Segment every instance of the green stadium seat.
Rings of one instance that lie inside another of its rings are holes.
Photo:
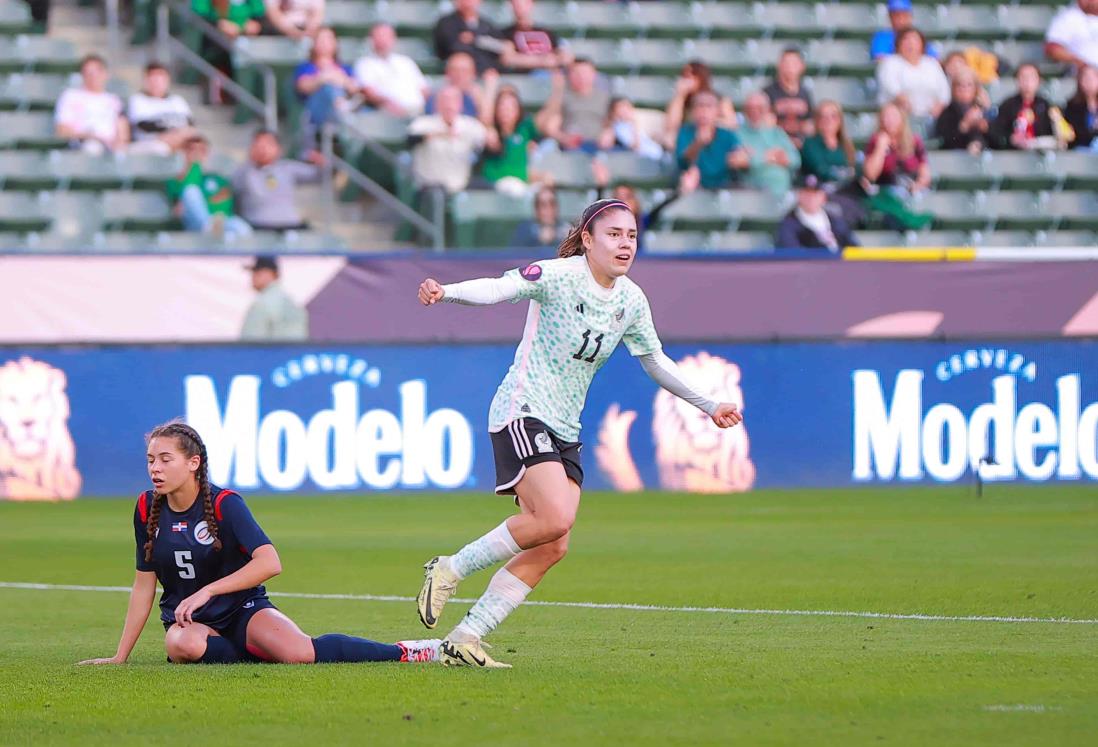
[[[159,191],[105,191],[103,195],[103,204],[102,215],[104,223],[114,228],[154,231],[173,227],[176,223],[171,212],[171,206],[165,194]]]
[[[737,228],[744,230],[774,231],[791,206],[781,199],[768,192],[751,189],[739,189],[725,193],[727,202],[727,210],[737,221]]]
[[[47,229],[52,221],[52,216],[45,210],[42,199],[37,195],[26,192],[9,192],[0,192],[0,231],[9,232],[17,232],[40,231]]]
[[[176,176],[183,167],[183,161],[181,157],[147,153],[126,153],[119,156],[119,165],[125,181],[130,187],[138,189],[143,188],[163,189],[168,181]]]
[[[1001,29],[1013,37],[1020,37],[1034,39],[1043,39],[1050,23],[1058,8],[1033,3],[1019,4],[1011,4],[1001,3],[998,9],[998,18]]]
[[[978,247],[1017,247],[1022,248],[1036,246],[1036,234],[1027,231],[1013,230],[996,230],[984,232],[976,231],[970,237],[973,244]]]
[[[830,36],[864,38],[879,28],[888,27],[888,21],[883,4],[859,3],[830,3],[821,6],[819,21]],[[865,48],[862,54],[862,60],[868,60],[868,46],[861,42]]]
[[[672,227],[676,230],[696,230],[717,231],[729,229],[735,221],[730,203],[730,196],[728,192],[717,192],[706,190],[700,190],[683,196],[665,208],[660,215],[659,226]]]
[[[382,111],[357,111],[344,118],[344,131],[352,136],[366,137],[379,143],[392,150],[402,150],[406,144],[408,139],[407,129],[408,121]]]
[[[935,188],[947,190],[951,189],[966,190],[986,189],[998,183],[997,179],[986,172],[985,165],[987,159],[982,156],[974,156],[965,151],[949,150],[947,151],[929,151],[928,156],[929,166]]]
[[[863,81],[855,79],[843,78],[830,78],[814,77],[809,80],[814,100],[817,102],[828,99],[836,101],[848,112],[871,111],[875,112],[877,108],[875,99],[870,96]]]
[[[1041,208],[1053,219],[1052,229],[1098,230],[1098,195],[1091,191],[1061,192],[1049,194],[1042,202]]]
[[[995,9],[986,6],[953,4],[937,6],[936,12],[920,12],[916,25],[929,36],[934,38],[992,40],[1003,35],[998,15]]]
[[[1029,230],[1033,231],[1052,227],[1049,214],[1041,207],[1038,195],[1034,193],[1017,191],[990,192],[977,201],[976,207],[980,214],[988,219],[988,226],[993,225],[997,229]]]
[[[674,254],[703,251],[707,246],[707,234],[699,231],[649,231],[644,234],[644,252],[651,254]]]
[[[642,157],[628,151],[610,151],[604,154],[613,184],[628,184],[635,189],[672,187],[677,179],[676,169],[671,164]]]
[[[514,74],[505,74],[500,76],[500,85],[507,85],[513,87],[518,91],[520,99],[528,111],[532,111],[543,106],[550,96],[552,84],[546,76],[538,76]]]
[[[688,58],[684,53],[684,46],[681,41],[669,39],[635,39],[623,41],[619,53],[624,61],[631,65],[630,70],[635,70],[641,73],[677,76]]]
[[[565,3],[546,0],[538,0],[534,7],[534,21],[536,25],[552,29],[559,34],[574,34],[580,29],[580,21]],[[508,20],[504,25],[508,25],[512,21]]]
[[[722,0],[709,0],[699,4],[696,8],[695,15],[703,32],[708,31],[710,36],[722,38],[755,38],[763,34],[763,27],[756,15],[755,4],[750,2],[726,2]]]
[[[280,36],[239,37],[234,45],[233,55],[246,64],[249,60],[276,68],[291,69],[308,59],[309,45],[308,41],[294,40]]]
[[[753,74],[759,69],[759,63],[748,54],[746,41],[730,39],[699,39],[685,41],[681,63],[691,60],[700,60],[708,64],[715,74],[720,75],[740,76]]]
[[[0,127],[0,148],[46,149],[62,147],[67,143],[54,135],[53,115],[48,112],[31,112],[11,112],[4,114],[2,127]]]
[[[342,46],[342,37],[360,37],[365,35],[370,27],[381,20],[377,5],[358,1],[334,0],[325,4],[325,23],[333,28],[341,39],[341,55],[348,59],[349,55]]]
[[[674,94],[674,80],[668,77],[656,76],[631,76],[629,77],[617,77],[612,80],[612,90],[615,95],[628,96],[637,107],[664,109]]]
[[[855,233],[861,246],[870,247],[898,247],[907,245],[907,236],[901,232],[888,230],[860,230]]]
[[[67,39],[31,34],[21,34],[13,38],[10,48],[0,63],[0,71],[13,70],[68,73],[76,70],[79,62],[79,56],[73,43]]]
[[[814,41],[810,43],[805,51],[806,63],[810,71],[814,74],[868,78],[874,74],[875,65],[869,58],[868,45],[863,41],[831,39]]]
[[[764,35],[788,39],[804,40],[818,38],[826,32],[819,11],[819,6],[813,3],[785,2],[770,2],[759,5],[756,9],[755,17],[764,30]]]
[[[1000,74],[1005,77],[1015,70],[1024,62],[1041,62],[1044,58],[1043,41],[1003,40],[997,40],[990,49],[1000,58]]]
[[[917,232],[908,232],[905,236],[907,247],[961,247],[971,245],[970,236],[967,232],[961,231],[937,230],[928,230]]]
[[[989,223],[989,216],[979,208],[973,195],[967,192],[955,192],[940,191],[920,194],[912,203],[912,210],[933,213],[935,217],[934,227],[938,229],[963,230],[975,230],[987,228]]]
[[[48,153],[48,171],[57,180],[60,189],[86,189],[99,190],[121,187],[125,180],[119,160],[109,155],[92,155],[76,150],[55,150]]]
[[[132,231],[99,231],[92,238],[90,245],[97,253],[130,253],[143,252],[156,248],[156,235],[152,233]]]
[[[610,3],[599,0],[580,0],[568,2],[566,7],[575,24],[579,26],[580,34],[585,37],[630,38],[637,36],[639,32],[639,26],[635,23],[627,5],[619,3]]]
[[[695,5],[678,2],[646,2],[644,3],[633,3],[631,7],[631,15],[634,23],[640,28],[640,32],[647,38],[656,38],[683,39],[697,37],[703,25],[695,14]]]
[[[84,242],[90,242],[92,236],[103,227],[105,202],[101,196],[90,192],[66,192],[62,191],[43,194],[45,210],[53,217],[49,233],[55,244],[58,240]],[[109,202],[105,205],[109,208]]]
[[[1,150],[0,155],[0,189],[9,190],[26,189],[22,184],[26,176],[43,172],[45,168],[45,156],[41,152],[26,150]],[[29,188],[41,188],[40,184]]]
[[[774,236],[772,232],[724,231],[716,231],[710,233],[707,240],[707,250],[715,253],[732,252],[743,252],[769,250],[774,249]]]
[[[454,196],[452,203],[452,217],[454,229],[454,246],[458,248],[473,248],[496,247],[505,245],[517,225],[532,214],[529,201],[497,194],[493,191],[475,190],[466,190]]]
[[[36,110],[40,111],[47,110],[52,111],[60,94],[68,87],[67,76],[52,74],[30,73],[15,73],[7,76],[0,81],[0,109]]]
[[[1049,171],[1059,179],[1059,186],[1071,189],[1084,189],[1098,190],[1098,156],[1091,152],[1074,150],[1072,151],[1061,151],[1053,153]]]
[[[429,38],[438,19],[451,11],[449,8],[431,0],[391,0],[387,2],[379,2],[374,5],[374,11],[378,20],[384,20],[393,25],[401,36],[411,36]]]
[[[985,160],[985,169],[998,188],[1008,190],[1038,190],[1051,188],[1060,181],[1051,166],[1051,157],[1045,153],[1030,151],[1004,151],[987,152]]]
[[[18,34],[29,30],[32,23],[29,7],[25,2],[5,0],[0,3],[0,35]]]
[[[545,172],[551,175],[556,186],[567,189],[587,189],[595,186],[591,165],[592,157],[586,153],[573,151],[569,152],[548,152],[532,165],[539,171]]]
[[[640,58],[623,53],[622,42],[616,39],[594,38],[577,38],[568,40],[567,47],[576,58],[586,58],[593,62],[597,69],[604,74],[624,74],[635,70],[639,65]]]
[[[1036,242],[1038,246],[1080,246],[1093,247],[1098,241],[1098,234],[1091,231],[1079,230],[1074,231],[1068,230],[1060,231],[1042,231],[1037,233]]]

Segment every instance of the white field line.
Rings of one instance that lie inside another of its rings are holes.
[[[1014,616],[941,615],[912,613],[893,613],[862,611],[763,609],[682,606],[666,606],[641,604],[545,601],[524,601],[527,606],[676,613],[703,613],[714,614],[849,618],[947,622],[1028,623],[1098,625],[1098,619],[1082,619],[1062,617],[1050,618]],[[275,597],[326,600],[341,600],[387,602],[414,602],[416,597],[389,595],[304,593],[271,591],[268,595]],[[0,588],[28,590],[102,592],[129,592],[131,587],[32,583],[26,582],[0,582]],[[470,598],[453,598],[454,602],[471,604],[477,600]]]

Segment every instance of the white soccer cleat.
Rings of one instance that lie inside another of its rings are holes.
[[[458,577],[449,570],[448,556],[437,556],[424,565],[425,577],[423,586],[417,598],[418,614],[423,625],[429,629],[434,629],[437,625],[443,608],[456,589],[459,581]]]
[[[401,663],[427,663],[440,661],[439,651],[442,643],[441,639],[426,639],[422,640],[397,641],[396,645],[400,647],[402,651]]]
[[[485,650],[489,645],[479,640],[465,641],[454,641],[447,639],[442,642],[439,654],[439,660],[445,666],[467,666],[483,668],[511,668],[510,664],[499,662],[490,657]]]

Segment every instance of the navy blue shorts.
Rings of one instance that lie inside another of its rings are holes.
[[[249,622],[255,614],[264,609],[278,609],[268,598],[264,596],[249,600],[236,610],[225,624],[216,626],[210,626],[233,645],[240,657],[240,661],[251,662],[260,662],[264,660],[250,653],[247,648],[247,630]],[[166,632],[175,622],[164,622],[164,627]]]

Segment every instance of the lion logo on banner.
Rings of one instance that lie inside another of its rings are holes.
[[[756,469],[749,455],[749,438],[744,425],[722,430],[714,427],[710,418],[696,408],[662,389],[655,396],[653,408],[653,433],[660,484],[663,489],[711,493],[742,492],[749,490],[754,485]],[[600,426],[596,451],[597,464],[617,490],[634,491],[644,487],[629,447],[629,432],[638,414],[633,411],[622,411],[616,403],[609,408]],[[712,399],[732,403],[744,411],[744,396],[740,385],[741,373],[737,365],[717,356],[702,352],[685,358],[678,363],[684,375]]]
[[[23,357],[0,366],[0,497],[18,500],[73,499],[78,495],[81,485],[81,477],[75,466],[75,447],[67,425],[70,412],[65,373],[43,362]]]

